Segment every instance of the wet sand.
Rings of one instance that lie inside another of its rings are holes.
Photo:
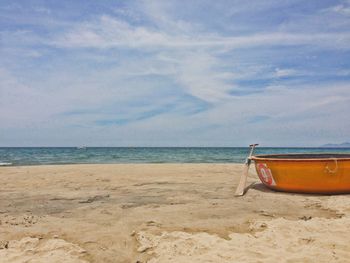
[[[241,174],[242,166],[237,164],[114,164],[110,165],[70,165],[7,167],[0,167],[0,262],[97,262],[347,262],[350,257],[350,239],[348,233],[350,226],[350,195],[323,196],[283,193],[270,191],[261,184],[252,168],[248,182],[252,186],[244,197],[234,197],[234,191]]]

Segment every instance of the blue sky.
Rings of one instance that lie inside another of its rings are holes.
[[[0,1],[0,146],[242,146],[257,142],[265,146],[317,146],[330,142],[339,143],[350,139],[350,1],[297,0],[235,1],[82,1]]]

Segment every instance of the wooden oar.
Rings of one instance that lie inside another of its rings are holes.
[[[245,193],[246,182],[247,180],[249,168],[251,161],[251,157],[254,151],[254,148],[259,144],[252,144],[248,147],[250,147],[250,151],[249,155],[246,160],[242,176],[241,177],[235,193],[235,196],[243,196]]]

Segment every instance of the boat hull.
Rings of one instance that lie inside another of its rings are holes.
[[[280,191],[308,193],[334,194],[341,193],[350,193],[350,154],[289,154],[287,155],[259,155],[251,157],[255,164],[256,170],[261,182],[269,188]]]

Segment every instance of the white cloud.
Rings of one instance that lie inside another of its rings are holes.
[[[229,91],[233,89],[234,85],[229,83],[233,75],[229,72],[225,72],[220,66],[224,66],[223,62],[215,57],[207,53],[199,51],[200,52],[187,52],[177,53],[178,58],[177,69],[174,77],[180,85],[184,87],[188,93],[205,101],[215,103],[229,98]]]
[[[345,4],[337,5],[331,8],[332,11],[345,15],[350,15],[350,3],[348,0],[347,4]]]
[[[275,77],[281,78],[286,77],[288,77],[300,75],[300,74],[297,70],[293,69],[284,69],[276,68],[274,73]]]
[[[134,48],[144,46],[154,45],[157,43],[168,43],[169,41],[166,35],[140,26],[136,27],[132,26],[125,22],[103,14],[98,20],[79,24],[71,31],[60,36],[49,43],[59,47],[72,48],[86,47],[101,48],[109,48],[127,46]]]
[[[43,107],[36,107],[39,105],[46,104],[46,95],[41,93],[36,90],[31,88],[17,80],[7,69],[0,68],[0,119],[3,127],[19,127],[23,128],[27,126],[29,122],[35,122],[35,117],[37,116],[42,119],[48,118],[47,112],[43,111]]]

